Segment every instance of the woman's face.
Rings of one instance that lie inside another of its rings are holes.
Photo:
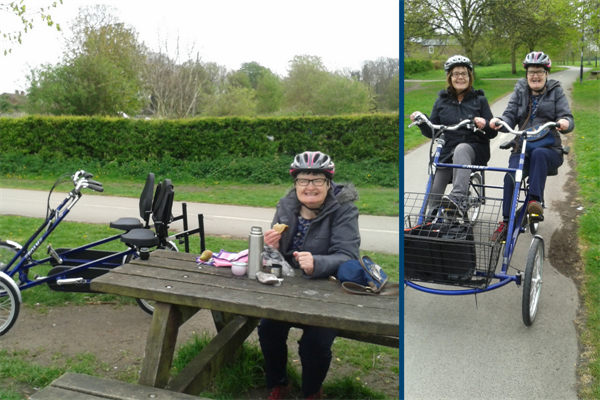
[[[451,72],[451,79],[452,85],[457,92],[459,93],[467,89],[469,85],[469,74],[467,68],[463,66],[458,66],[453,68]]]
[[[310,208],[319,208],[324,202],[330,185],[324,174],[300,173],[296,176],[295,183],[296,194],[300,202],[301,202]],[[302,185],[306,183],[306,187]]]
[[[545,70],[543,67],[535,65],[528,67],[527,72],[527,79],[529,87],[534,91],[538,92],[542,91],[546,83],[547,75]]]

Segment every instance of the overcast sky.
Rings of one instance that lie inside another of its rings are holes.
[[[63,27],[63,33],[46,26],[35,16],[34,29],[23,35],[22,44],[12,44],[12,53],[6,56],[2,55],[7,43],[2,41],[0,57],[0,93],[27,89],[24,77],[29,68],[45,63],[56,63],[60,60],[64,42],[63,35],[69,32],[68,25],[76,15],[80,6],[99,4],[106,4],[116,8],[121,21],[133,26],[139,34],[139,40],[156,51],[160,43],[179,37],[182,53],[193,45],[204,61],[215,62],[232,70],[240,69],[241,63],[255,61],[282,76],[286,76],[290,60],[296,55],[320,56],[328,70],[358,69],[364,61],[384,57],[399,58],[399,0],[233,0],[116,0],[63,0],[63,4],[51,10],[52,19]],[[0,32],[5,33],[18,26],[16,17],[0,12]],[[53,0],[24,0],[29,10],[52,4]]]

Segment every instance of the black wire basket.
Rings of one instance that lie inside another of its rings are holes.
[[[501,217],[502,200],[490,198],[472,198],[464,197],[455,200],[464,207],[457,207],[441,195],[428,195],[421,193],[405,193],[404,200],[404,280],[474,288],[486,288],[492,280],[502,248],[502,236],[497,231]]]

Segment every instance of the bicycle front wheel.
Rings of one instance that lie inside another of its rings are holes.
[[[139,299],[135,299],[138,305],[142,310],[150,315],[153,315],[155,301],[143,299]],[[163,248],[163,249],[177,252],[179,251],[176,245],[172,241],[168,241],[164,247]]]
[[[3,273],[0,276],[0,337],[10,330],[16,321],[19,314],[21,303],[20,291],[13,279]]]
[[[539,237],[534,237],[530,247],[526,265],[523,286],[522,312],[523,320],[526,326],[531,326],[537,314],[537,310],[540,296],[542,281],[544,254],[544,241]]]

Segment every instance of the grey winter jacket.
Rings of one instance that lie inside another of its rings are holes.
[[[559,81],[548,79],[546,85],[546,89],[541,96],[537,109],[536,115],[533,121],[527,119],[529,113],[531,93],[526,78],[520,78],[516,85],[507,107],[500,118],[509,125],[513,129],[518,125],[520,130],[526,129],[530,127],[549,122],[555,122],[562,118],[570,122],[568,129],[560,132],[555,129],[551,131],[555,139],[555,143],[552,148],[563,157],[560,133],[565,134],[570,132],[575,128],[574,119],[569,106],[568,101]],[[512,152],[520,152],[522,139],[517,137],[517,145]],[[506,127],[501,129],[506,131]]]
[[[447,90],[441,90],[434,104],[429,120],[436,125],[455,125],[463,120],[478,117],[484,118],[487,122],[486,127],[482,130],[472,131],[463,126],[456,131],[445,130],[446,142],[440,155],[440,163],[451,163],[454,150],[460,143],[468,143],[476,153],[475,165],[486,165],[490,158],[490,148],[489,143],[491,139],[497,136],[498,132],[488,125],[493,116],[483,90],[472,90],[468,92],[460,103],[457,97]],[[431,128],[425,124],[420,124],[421,133],[428,138],[432,137]]]
[[[332,275],[336,275],[338,267],[345,261],[359,258],[360,236],[358,224],[358,209],[353,202],[358,199],[358,193],[352,184],[344,186],[333,184],[328,192],[323,209],[316,218],[312,220],[305,238],[301,251],[311,252],[314,259],[314,272],[312,276],[304,275],[309,278],[326,278]],[[301,205],[296,195],[295,190],[291,190],[287,195],[281,198],[277,206],[272,225],[279,223],[288,225],[289,229],[283,233],[279,243],[279,251],[293,268],[300,268],[290,249],[293,237],[297,233],[298,217]]]

